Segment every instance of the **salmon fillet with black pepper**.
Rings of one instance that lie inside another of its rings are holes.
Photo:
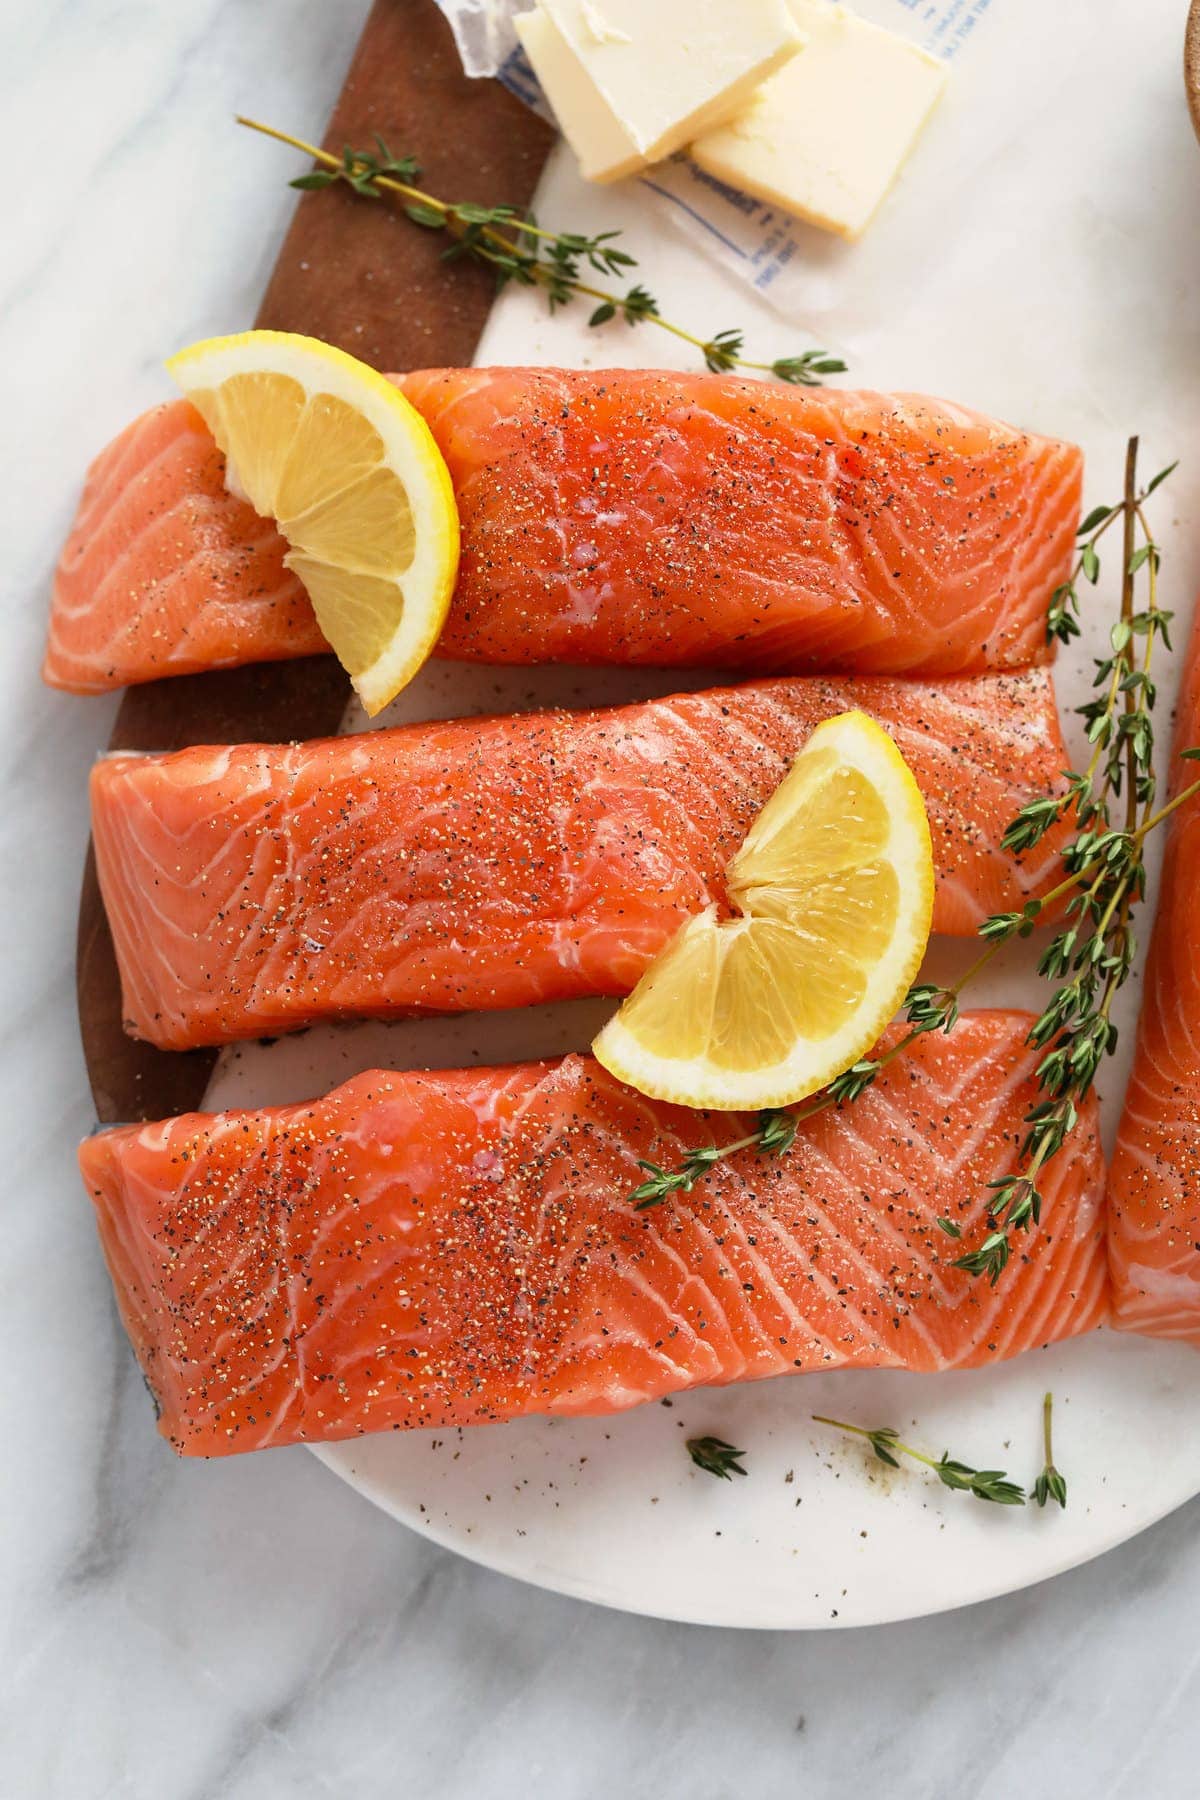
[[[776,1157],[741,1151],[653,1210],[631,1203],[641,1156],[671,1167],[691,1148],[734,1141],[754,1123],[734,1115],[705,1115],[646,1101],[585,1058],[488,1070],[362,1075],[314,1104],[183,1118],[104,1132],[84,1142],[79,1157],[127,1329],[160,1409],[160,1429],[181,1454],[210,1455],[401,1428],[469,1425],[539,1414],[612,1413],[697,1385],[851,1366],[935,1371],[973,1367],[1091,1329],[1107,1314],[1102,1173],[1093,1100],[1066,1148],[1046,1166],[1042,1215],[995,1288],[949,1265],[987,1231],[988,1181],[1013,1169],[1036,1084],[1024,1013],[968,1013],[951,1034],[918,1039],[853,1106],[802,1122],[792,1149]],[[936,1223],[944,1214],[962,1229],[955,1241]]]
[[[1200,1349],[1200,901],[1200,797],[1187,800],[1169,823],[1158,905],[1144,979],[1134,1061],[1121,1118],[1109,1181],[1109,1244],[1117,1327],[1140,1333],[1189,1341]],[[1190,644],[1175,728],[1175,753],[1200,745],[1200,627]],[[1173,764],[1175,793],[1191,783],[1200,771],[1193,760]]]
[[[625,994],[686,918],[725,900],[722,873],[758,812],[819,720],[857,706],[890,731],[918,779],[930,818],[937,874],[934,929],[969,935],[990,912],[1014,909],[1055,880],[1062,828],[1019,861],[1000,848],[1001,833],[1025,800],[1056,785],[1066,764],[1048,672],[936,682],[799,679],[760,682],[601,711],[548,713],[425,724],[304,744],[200,747],[162,756],[115,754],[92,771],[93,831],[99,877],[120,966],[127,1028],[169,1049],[279,1032],[332,1016],[509,1007],[588,995]]]
[[[943,676],[1022,666],[1048,657],[1044,615],[1053,589],[1068,577],[1080,503],[1082,454],[1074,445],[1021,431],[960,406],[915,396],[788,388],[734,377],[646,371],[496,368],[423,371],[395,378],[427,420],[451,471],[461,520],[462,555],[457,589],[439,649],[444,656],[495,663],[575,662]],[[284,545],[273,527],[224,489],[224,461],[195,410],[180,400],[139,418],[94,463],[57,572],[44,674],[50,684],[84,693],[208,668],[312,654],[326,648],[300,584],[283,566]]]

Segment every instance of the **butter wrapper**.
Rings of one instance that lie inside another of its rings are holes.
[[[844,303],[850,297],[836,271],[847,257],[857,257],[864,274],[892,235],[886,215],[873,223],[864,244],[849,246],[701,170],[685,152],[627,179],[648,198],[662,219],[787,316],[801,312],[813,326],[828,312],[835,292]],[[513,18],[530,9],[529,0],[436,0],[452,27],[465,72],[472,77],[496,77],[539,115],[553,122],[555,117],[516,38]],[[976,45],[1001,13],[1010,27],[1016,25],[1016,0],[858,0],[855,10],[866,19],[910,37],[917,44],[952,62],[969,49],[976,64]],[[955,123],[935,119],[934,128],[956,145],[955,182],[997,147],[975,102],[955,93],[955,105],[942,104]],[[946,190],[920,145],[906,186],[919,192],[904,194],[908,239],[944,224]],[[1028,49],[1027,36],[1022,30],[1020,56]],[[883,213],[897,210],[894,196]],[[952,91],[961,85],[956,71]]]

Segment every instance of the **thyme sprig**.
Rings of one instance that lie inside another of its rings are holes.
[[[647,1172],[649,1178],[631,1192],[629,1199],[639,1211],[658,1205],[674,1191],[687,1191],[718,1162],[743,1150],[752,1149],[761,1154],[781,1154],[789,1148],[794,1140],[799,1121],[796,1115],[780,1108],[760,1112],[758,1128],[754,1132],[723,1146],[702,1146],[687,1152],[679,1168],[669,1171],[648,1160],[638,1158],[638,1167]]]
[[[702,1470],[718,1478],[728,1480],[735,1474],[745,1477],[749,1472],[739,1461],[746,1453],[718,1437],[704,1436],[686,1440],[686,1449],[694,1464]]]
[[[1055,1500],[1064,1511],[1067,1504],[1067,1482],[1054,1464],[1052,1437],[1053,1394],[1048,1390],[1044,1396],[1042,1413],[1044,1457],[1043,1467],[1034,1484],[1033,1497],[1038,1506],[1044,1508],[1049,1500]]]
[[[893,1468],[901,1468],[900,1457],[906,1456],[932,1469],[944,1486],[953,1490],[968,1492],[981,1501],[1006,1506],[1022,1506],[1027,1502],[1024,1489],[1009,1479],[1004,1471],[993,1469],[976,1469],[950,1456],[947,1452],[936,1458],[902,1441],[897,1430],[890,1427],[867,1428],[821,1415],[813,1415],[813,1421],[866,1440],[878,1460]]]
[[[669,1171],[647,1159],[638,1159],[637,1164],[649,1177],[627,1197],[640,1210],[652,1209],[676,1191],[690,1191],[699,1179],[724,1160],[747,1150],[780,1156],[792,1146],[800,1124],[826,1110],[851,1104],[873,1083],[878,1074],[926,1032],[936,1030],[951,1031],[959,1015],[959,997],[966,986],[990,962],[1001,946],[997,943],[985,950],[957,981],[945,987],[920,983],[909,990],[904,1009],[910,1029],[877,1056],[858,1060],[807,1102],[795,1107],[763,1109],[755,1131],[723,1145],[705,1145],[686,1152],[678,1168]]]
[[[1048,635],[1066,641],[1079,630],[1080,580],[1097,585],[1102,571],[1098,541],[1121,522],[1121,601],[1106,655],[1095,664],[1095,697],[1079,709],[1092,750],[1085,770],[1068,772],[1061,794],[1039,798],[1022,809],[1001,838],[1003,848],[1018,855],[1035,846],[1055,824],[1072,816],[1077,830],[1059,854],[1070,891],[1062,922],[1039,959],[1038,971],[1055,989],[1030,1030],[1028,1042],[1041,1053],[1036,1072],[1038,1097],[1027,1113],[1017,1170],[990,1183],[988,1231],[955,1265],[996,1284],[1011,1257],[1013,1233],[1027,1231],[1039,1222],[1043,1203],[1041,1172],[1068,1139],[1105,1058],[1117,1048],[1112,1006],[1132,967],[1136,944],[1131,915],[1145,893],[1144,838],[1196,785],[1156,814],[1153,709],[1157,693],[1151,665],[1157,640],[1170,649],[1170,615],[1157,604],[1161,553],[1146,516],[1145,502],[1176,465],[1161,470],[1143,489],[1137,483],[1138,440],[1127,445],[1123,499],[1090,512],[1079,529],[1080,547],[1073,576],[1055,595],[1047,622]],[[984,923],[983,934],[999,944],[1028,931],[1049,905],[1050,896],[1028,904],[1021,914],[1000,915]],[[1137,581],[1144,569],[1149,584],[1145,606],[1136,606]]]
[[[959,1015],[961,995],[1008,942],[1029,936],[1043,917],[1064,901],[1062,921],[1039,959],[1038,972],[1055,989],[1031,1028],[1028,1042],[1041,1053],[1036,1072],[1038,1096],[1027,1112],[1015,1170],[990,1182],[985,1237],[952,1265],[996,1284],[1011,1258],[1014,1235],[1038,1224],[1043,1206],[1042,1171],[1068,1140],[1103,1061],[1117,1046],[1112,1006],[1132,967],[1136,944],[1131,917],[1145,890],[1144,840],[1177,808],[1200,791],[1200,780],[1184,786],[1167,804],[1156,808],[1153,713],[1157,690],[1151,666],[1158,641],[1169,651],[1171,614],[1158,605],[1159,551],[1144,504],[1176,467],[1173,463],[1138,488],[1136,437],[1128,444],[1123,498],[1091,512],[1079,527],[1079,547],[1072,575],[1054,594],[1047,621],[1047,636],[1067,641],[1078,634],[1082,583],[1097,585],[1101,577],[1100,541],[1119,521],[1122,527],[1121,600],[1107,655],[1096,663],[1095,698],[1080,709],[1092,750],[1085,770],[1065,772],[1059,792],[1037,797],[1022,808],[1002,836],[1002,847],[1017,856],[1035,847],[1056,824],[1072,822],[1076,830],[1059,852],[1063,876],[1049,891],[1014,911],[990,916],[978,929],[986,948],[950,986],[916,983],[903,1004],[908,1029],[886,1050],[852,1065],[817,1095],[795,1108],[765,1112],[752,1136],[691,1152],[677,1172],[642,1163],[653,1177],[634,1196],[640,1206],[652,1206],[742,1149],[778,1152],[789,1147],[801,1121],[857,1100],[890,1062],[927,1031],[951,1031]],[[962,1240],[962,1226],[948,1215],[937,1221],[948,1238]],[[1137,582],[1145,575],[1146,605],[1136,605]],[[1184,760],[1200,760],[1200,748],[1181,751]]]
[[[631,327],[647,321],[697,349],[711,372],[745,369],[794,385],[818,386],[825,376],[845,372],[846,363],[818,348],[764,363],[744,356],[744,332],[725,328],[704,339],[661,315],[656,297],[640,281],[621,293],[597,285],[587,274],[618,280],[637,266],[637,259],[619,244],[619,230],[589,234],[546,229],[531,215],[508,205],[484,206],[470,202],[446,201],[420,187],[421,167],[414,155],[395,156],[381,137],[376,136],[377,153],[345,147],[340,159],[309,142],[239,114],[235,122],[299,150],[320,166],[289,183],[300,190],[319,190],[341,183],[363,198],[378,199],[388,192],[401,197],[408,220],[423,229],[446,232],[450,240],[443,254],[446,261],[468,259],[491,267],[500,286],[510,281],[542,290],[551,312],[581,297],[596,302],[587,322],[595,329],[618,317]]]
[[[1042,1509],[1051,1499],[1065,1509],[1067,1502],[1067,1483],[1053,1462],[1052,1435],[1053,1394],[1048,1391],[1043,1398],[1042,1419],[1044,1464],[1029,1494],[1000,1469],[977,1469],[945,1452],[938,1458],[902,1440],[897,1429],[889,1426],[865,1427],[823,1415],[812,1415],[814,1422],[867,1441],[875,1457],[889,1467],[900,1468],[903,1456],[929,1467],[948,1490],[966,1492],[986,1503],[1007,1506],[1024,1506],[1030,1498]],[[693,1462],[704,1471],[722,1479],[749,1473],[740,1460],[747,1454],[720,1438],[708,1436],[688,1439],[685,1447]]]

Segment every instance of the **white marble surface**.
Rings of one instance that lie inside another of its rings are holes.
[[[883,1786],[901,1800],[972,1793],[993,1800],[1028,1789],[1112,1800],[1193,1795],[1200,1738],[1200,1508],[1192,1504],[1117,1552],[1046,1587],[933,1621],[838,1636],[725,1633],[654,1624],[560,1600],[480,1571],[395,1527],[299,1450],[219,1465],[177,1465],[160,1443],[116,1318],[73,1166],[73,1143],[91,1124],[73,1011],[73,940],[87,764],[109,727],[112,706],[47,695],[37,685],[47,579],[88,452],[161,391],[160,358],[179,343],[250,318],[289,210],[278,167],[228,124],[235,106],[311,127],[331,102],[365,7],[356,0],[195,0],[186,7],[148,0],[0,0],[0,99],[10,166],[0,197],[0,350],[6,450],[0,505],[4,541],[0,873],[6,922],[0,1106],[9,1161],[0,1260],[0,1794],[7,1800],[283,1800],[284,1796],[592,1796],[840,1795]],[[1183,348],[1162,378],[1195,385],[1200,369],[1177,291],[1153,323]],[[1092,0],[1097,39],[1139,14],[1144,0]],[[1168,170],[1147,169],[1146,209],[1181,192]],[[1111,133],[1122,131],[1122,92],[1098,94]],[[1119,341],[1112,352],[1122,418],[1134,398],[1121,382]],[[1093,35],[1081,30],[1079,80],[1087,80]],[[1195,233],[1195,201],[1177,229]],[[1017,320],[1008,354],[1022,356]]]

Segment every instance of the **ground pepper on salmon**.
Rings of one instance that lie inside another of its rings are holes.
[[[439,654],[492,663],[576,662],[944,676],[1018,667],[1047,658],[1045,615],[1052,591],[1069,576],[1083,474],[1076,446],[1020,431],[962,407],[918,396],[786,389],[727,375],[503,368],[415,372],[395,379],[429,423],[452,476],[462,529],[462,565]],[[311,654],[325,647],[301,585],[283,566],[279,533],[224,491],[221,458],[194,409],[178,400],[139,419],[95,461],[57,573],[44,678],[79,693],[207,668]]]
[[[949,1266],[958,1248],[937,1222],[948,1214],[967,1241],[986,1228],[988,1181],[1015,1165],[1036,1064],[1025,1013],[982,1012],[903,1051],[853,1107],[807,1120],[784,1157],[731,1156],[693,1189],[645,1213],[630,1204],[639,1155],[674,1162],[686,1148],[734,1140],[750,1121],[652,1104],[586,1059],[444,1073],[368,1073],[309,1105],[181,1118],[94,1135],[79,1154],[126,1326],[160,1408],[160,1429],[181,1453],[209,1455],[393,1429],[475,1424],[536,1414],[610,1413],[693,1386],[839,1367],[970,1368],[1094,1328],[1107,1314],[1102,1165],[1090,1098],[1070,1150],[1047,1167],[1044,1215],[995,1289]]]
[[[678,927],[713,901],[727,907],[722,871],[818,721],[859,706],[890,732],[923,789],[937,868],[934,929],[969,935],[992,913],[1014,909],[1054,881],[1065,822],[1022,860],[1001,849],[1002,832],[1026,799],[1053,790],[1067,761],[1047,671],[934,683],[810,678],[758,682],[599,711],[546,713],[425,724],[305,744],[200,747],[165,756],[111,755],[92,771],[93,831],[99,877],[121,970],[125,1016],[132,1032],[170,1049],[290,1030],[327,1016],[489,1009],[629,990]]]

